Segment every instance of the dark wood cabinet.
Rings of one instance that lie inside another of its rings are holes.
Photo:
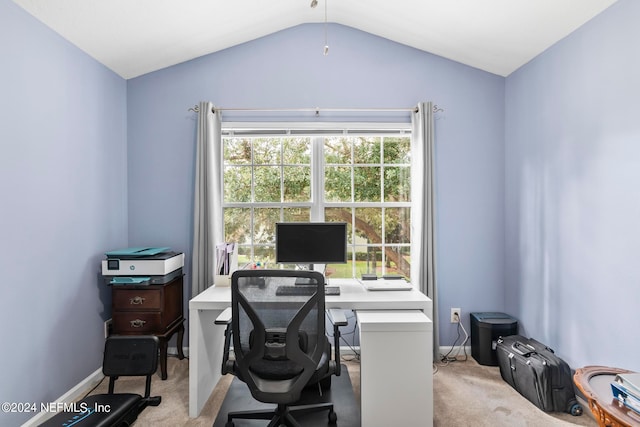
[[[178,358],[183,359],[184,316],[183,311],[183,277],[179,276],[166,284],[138,286],[139,285],[112,286],[112,310],[113,334],[122,335],[156,335],[160,341],[160,357],[161,377],[164,381],[167,377],[167,351],[169,339],[177,332],[177,344]]]

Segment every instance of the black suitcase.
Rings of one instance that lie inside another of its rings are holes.
[[[577,401],[573,385],[571,369],[566,362],[554,354],[554,350],[535,340],[518,335],[499,337],[497,342],[496,353],[502,378],[523,396],[545,412],[567,412],[575,416],[581,415],[583,411],[582,407]]]

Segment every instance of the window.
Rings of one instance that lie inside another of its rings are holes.
[[[406,130],[359,132],[355,133],[343,132],[301,132],[297,135],[290,131],[282,132],[269,131],[269,136],[250,131],[230,132],[223,138],[224,154],[224,196],[223,200],[225,239],[238,243],[239,265],[260,263],[275,269],[275,222],[339,221],[348,223],[348,264],[326,265],[325,274],[332,277],[359,277],[362,273],[399,274],[410,277],[410,136]]]

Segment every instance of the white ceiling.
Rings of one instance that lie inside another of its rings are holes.
[[[320,0],[317,8],[311,9],[309,0],[13,0],[20,6],[94,58],[126,79],[131,78],[261,37],[302,23],[323,22],[325,0]],[[328,20],[364,31],[502,76],[508,75],[618,0],[327,0]]]

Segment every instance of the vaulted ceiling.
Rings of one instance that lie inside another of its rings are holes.
[[[618,0],[319,0],[317,7],[311,9],[309,0],[18,0],[14,1],[69,41],[124,78],[131,78],[217,51],[304,23],[324,22],[326,5],[327,21],[342,24],[502,76],[508,75]]]

